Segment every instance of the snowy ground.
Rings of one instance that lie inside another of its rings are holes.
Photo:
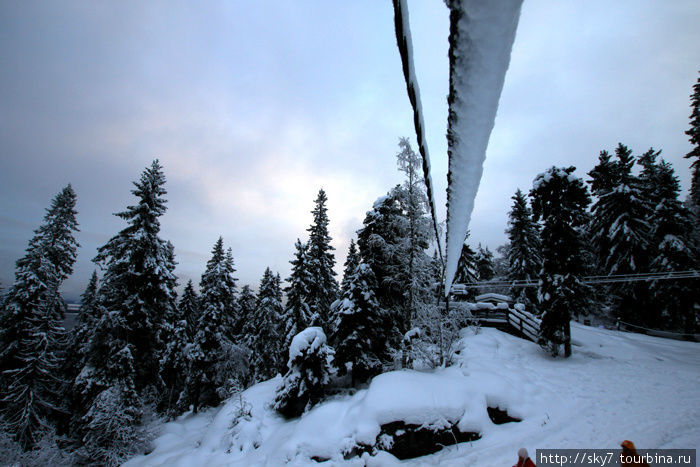
[[[338,397],[321,404],[299,419],[285,422],[266,406],[272,401],[279,378],[253,386],[243,394],[252,407],[252,419],[232,428],[231,423],[237,402],[230,401],[218,408],[164,425],[151,454],[133,459],[128,466],[212,466],[301,465],[314,464],[310,456],[332,457],[325,465],[449,465],[501,466],[514,464],[518,448],[525,446],[533,455],[536,448],[617,448],[622,440],[631,439],[640,448],[700,448],[700,344],[592,328],[573,323],[574,356],[567,360],[551,359],[536,345],[493,329],[483,329],[476,335],[465,333],[459,366],[428,373],[408,371],[388,373],[375,378],[370,387],[351,396]],[[402,462],[387,454],[343,462],[339,452],[356,442],[367,441],[377,435],[380,424],[396,419],[437,425],[446,419],[481,432],[483,439],[446,448],[436,454]],[[486,405],[498,405],[524,421],[494,426],[485,414]]]

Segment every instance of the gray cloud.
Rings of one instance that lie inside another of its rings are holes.
[[[73,297],[81,291],[93,266],[90,262],[97,247],[124,226],[113,215],[131,202],[131,183],[155,156],[165,165],[170,210],[163,218],[163,236],[175,243],[181,281],[199,278],[214,242],[220,234],[233,249],[240,282],[255,285],[267,264],[287,276],[295,238],[305,239],[317,190],[322,186],[328,191],[331,224],[340,272],[348,243],[374,199],[400,180],[394,161],[398,136],[414,134],[395,43],[390,3],[367,0],[356,2],[64,2],[0,3],[0,176],[3,218],[0,230],[0,278],[5,286],[12,281],[13,267],[53,195],[70,181],[78,193],[81,250],[76,272],[64,289]],[[684,186],[688,187],[687,150],[688,97],[700,63],[700,9],[694,1],[656,2],[635,1],[570,3],[526,0],[471,226],[473,239],[494,247],[503,242],[506,214],[515,188],[528,189],[535,175],[553,164],[577,164],[579,176],[592,167],[599,151],[623,141],[638,153],[653,145],[676,167]],[[443,2],[410,1],[411,20],[439,205],[445,205],[448,16]]]

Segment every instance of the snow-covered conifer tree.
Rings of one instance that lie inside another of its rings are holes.
[[[343,278],[341,284],[341,291],[344,292],[348,289],[349,285],[349,281],[350,277],[355,270],[357,266],[360,262],[360,257],[354,239],[351,239],[346,260],[344,264],[344,269]]]
[[[693,88],[693,93],[691,96],[691,103],[690,128],[684,133],[689,136],[689,140],[693,147],[689,153],[684,158],[691,159],[692,181],[690,195],[692,204],[699,210],[700,210],[700,78],[698,78]],[[700,213],[699,211],[696,211],[696,215]]]
[[[250,323],[248,336],[251,340],[249,346],[252,352],[251,360],[255,381],[262,381],[274,377],[281,366],[279,361],[284,358],[284,350],[280,347],[283,340],[280,318],[282,313],[282,304],[279,298],[281,294],[279,281],[276,275],[267,267],[261,280],[255,311]]]
[[[426,215],[426,210],[429,203],[426,195],[424,178],[420,176],[422,161],[419,155],[413,151],[407,138],[400,138],[399,143],[400,150],[397,154],[397,162],[400,171],[404,173],[406,178],[399,197],[407,223],[408,230],[402,242],[406,251],[406,265],[408,281],[405,293],[405,312],[402,320],[404,332],[412,328],[412,321],[415,317],[420,303],[428,299],[430,287],[430,259],[425,252],[433,235],[430,218]]]
[[[321,327],[309,327],[294,336],[289,347],[288,371],[285,375],[282,384],[277,390],[273,408],[286,417],[290,418],[299,416],[321,400],[330,381],[330,370],[329,357],[333,354],[333,350],[326,345],[326,336]]]
[[[178,306],[180,318],[186,321],[187,326],[186,333],[190,342],[192,341],[197,331],[197,324],[199,320],[200,312],[200,302],[199,297],[194,288],[192,280],[188,280],[181,297]]]
[[[524,195],[519,188],[512,198],[514,202],[509,215],[507,233],[509,241],[506,252],[508,263],[508,270],[507,279],[515,281],[534,280],[538,278],[541,267],[541,256],[540,252],[541,246],[538,227],[532,218],[532,212]],[[531,306],[537,306],[537,294],[533,288],[520,288],[510,291],[514,298]]]
[[[241,342],[249,342],[249,337],[246,332],[250,332],[250,323],[253,318],[255,310],[257,298],[249,285],[245,284],[241,289],[238,299],[238,310],[240,318],[240,328],[238,331]]]
[[[651,238],[655,253],[654,258],[651,263],[651,272],[677,271],[686,271],[694,268],[697,261],[691,242],[692,230],[692,214],[678,199],[680,191],[679,183],[671,165],[662,160],[655,170],[657,203],[653,211]],[[695,333],[698,320],[698,297],[696,280],[665,280],[652,282],[651,288],[656,316],[650,316],[647,322],[655,327],[668,328],[681,328],[687,333]]]
[[[478,276],[480,281],[487,281],[492,279],[495,275],[495,269],[493,253],[487,247],[483,248],[480,243],[478,246],[476,262]]]
[[[172,313],[176,301],[173,250],[172,245],[159,237],[160,229],[160,217],[166,212],[165,185],[166,181],[161,164],[156,160],[144,170],[132,193],[139,202],[116,215],[126,221],[128,225],[99,249],[95,261],[105,269],[100,290],[100,303],[110,317],[99,322],[101,342],[94,342],[94,347],[100,347],[106,354],[91,351],[88,365],[108,380],[121,379],[126,376],[120,373],[126,368],[117,362],[118,358],[127,348],[134,363],[130,367],[135,373],[130,376],[138,394],[146,387],[156,387],[159,383],[158,375],[160,354],[163,346],[159,339],[160,329],[167,314]]]
[[[381,307],[390,311],[402,307],[405,300],[404,294],[408,280],[403,247],[402,239],[406,238],[407,224],[399,198],[400,186],[397,186],[386,195],[381,197],[375,201],[371,210],[367,212],[362,228],[358,232],[357,244],[359,248],[361,261],[371,268],[376,280],[377,287],[375,291],[377,299]]]
[[[335,264],[335,259],[332,252],[334,248],[330,245],[331,238],[328,231],[329,222],[326,205],[327,197],[324,190],[320,189],[312,212],[314,219],[308,230],[309,238],[307,245],[309,262],[309,270],[313,278],[308,301],[315,323],[327,329],[330,306],[336,298],[338,293],[338,286],[333,268]]]
[[[77,226],[75,206],[77,197],[69,184],[53,200],[45,215],[44,220],[29,243],[25,256],[17,261],[14,284],[8,293],[3,304],[0,334],[0,415],[6,428],[24,448],[30,448],[37,440],[43,430],[54,421],[59,403],[60,380],[59,375],[62,363],[59,355],[65,345],[65,331],[62,325],[65,303],[59,291],[61,284],[72,272],[77,253],[78,244],[74,237]]]
[[[193,343],[197,324],[198,309],[197,296],[191,280],[186,285],[177,308],[172,315],[167,318],[163,326],[161,337],[165,346],[160,361],[160,375],[165,390],[161,393],[159,409],[174,416],[180,409],[177,404],[180,395],[184,388],[189,364],[186,354],[187,347]]]
[[[458,263],[457,272],[455,276],[455,283],[459,283],[466,284],[473,283],[478,281],[477,254],[468,244],[465,239]],[[469,238],[469,232],[466,237]]]
[[[287,300],[281,319],[281,330],[284,334],[283,349],[288,349],[294,336],[309,326],[312,317],[310,307],[308,301],[313,279],[309,270],[309,263],[306,246],[298,239],[295,245],[295,259],[291,261],[292,267],[291,275],[286,281],[290,284],[285,289]],[[282,372],[287,368],[281,368]],[[286,365],[286,362],[279,362]]]
[[[639,178],[632,174],[634,158],[626,146],[619,144],[616,149],[615,176],[610,191],[602,192],[593,206],[592,219],[592,237],[603,273],[608,274],[627,274],[647,271],[651,259],[649,253],[650,227],[648,220],[651,215],[650,202]],[[645,301],[646,289],[634,283],[625,283],[610,288],[617,298],[614,304],[620,316],[628,320],[640,321],[640,304]]]
[[[338,374],[343,376],[348,370],[347,365],[350,364],[352,383],[361,382],[381,371],[381,365],[387,358],[387,336],[385,318],[375,295],[377,287],[375,276],[371,268],[366,263],[360,263],[350,278],[349,286],[337,303],[335,330],[332,342],[335,342],[336,356],[335,364],[338,369]]]
[[[104,451],[118,450],[120,445],[138,443],[139,430],[134,427],[140,423],[144,395],[158,389],[161,383],[159,373],[161,352],[164,346],[160,339],[164,320],[173,312],[176,302],[174,269],[175,265],[173,244],[160,238],[160,218],[166,211],[165,178],[161,164],[155,159],[142,173],[132,192],[139,202],[116,215],[125,220],[128,225],[99,249],[94,261],[103,267],[104,273],[99,291],[99,301],[102,311],[91,338],[85,364],[75,381],[73,391],[82,397],[84,404],[78,414],[83,422],[74,429],[98,462]],[[123,432],[135,438],[127,440],[115,436],[110,427],[95,420],[121,417],[122,413],[129,413],[128,422],[135,425],[123,427]],[[108,413],[110,408],[121,412]]]
[[[219,237],[212,250],[212,256],[208,262],[200,283],[199,315],[196,326],[196,332],[190,345],[185,349],[187,360],[187,375],[178,405],[183,409],[191,404],[196,412],[200,407],[215,406],[221,401],[219,394],[221,379],[217,372],[220,361],[233,343],[230,337],[232,333],[230,328],[232,311],[235,301],[236,280],[233,276],[234,271],[231,255],[224,250],[223,238]]]
[[[539,290],[540,306],[543,312],[540,334],[541,338],[540,343],[554,354],[558,355],[560,344],[565,346],[565,356],[571,356],[570,321],[572,313],[578,313],[587,307],[587,287],[581,280],[586,268],[585,262],[584,227],[587,221],[585,210],[591,201],[588,191],[582,181],[574,175],[574,167],[562,168],[552,167],[535,178],[531,192],[534,221],[542,221],[542,230],[541,234],[543,263],[540,277],[541,285]]]

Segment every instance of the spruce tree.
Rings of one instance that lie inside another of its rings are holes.
[[[695,268],[698,268],[698,261],[700,261],[700,77],[693,87],[693,93],[691,96],[691,104],[690,127],[685,133],[689,138],[690,143],[693,147],[689,153],[684,157],[691,160],[691,186],[687,204],[693,216],[693,223],[694,225],[692,238],[693,248],[696,258]]]
[[[330,381],[330,366],[328,360],[333,354],[333,350],[326,345],[326,336],[321,327],[309,327],[294,336],[290,343],[288,352],[289,356],[287,366],[290,370],[285,374],[282,384],[278,388],[273,406],[275,410],[288,418],[296,417],[307,411],[314,405],[322,400],[326,388]]]
[[[477,253],[468,245],[466,240],[470,237],[468,232],[460,254],[460,258],[459,258],[454,282],[458,284],[472,284],[478,281]],[[472,298],[476,295],[476,289],[470,287],[467,291],[467,297]]]
[[[598,163],[588,174],[591,178],[588,182],[591,187],[591,193],[600,200],[604,195],[608,195],[620,182],[620,173],[619,163],[611,158],[610,154],[605,150],[600,152]],[[592,209],[595,214],[591,218],[591,222],[588,229],[592,240],[592,247],[595,257],[595,262],[596,272],[605,273],[605,261],[610,248],[609,229],[613,220],[602,216],[599,213],[601,201],[595,202]],[[620,144],[618,147],[618,153],[624,157],[630,155],[629,150]]]
[[[594,208],[594,216],[598,217],[607,223],[606,227],[609,243],[609,251],[603,263],[605,270],[608,274],[623,274],[644,271],[648,261],[646,253],[648,246],[649,226],[647,220],[650,214],[649,207],[644,202],[645,198],[638,179],[631,172],[634,161],[630,150],[620,144],[616,150],[619,180],[610,192],[601,195]]]
[[[281,328],[284,340],[282,345],[282,349],[288,349],[293,338],[300,332],[308,327],[312,319],[311,310],[308,301],[313,279],[309,270],[309,263],[306,245],[297,240],[295,247],[296,251],[294,260],[290,261],[292,268],[291,276],[287,280],[289,286],[285,288],[287,298],[287,302],[281,317]],[[282,359],[281,359],[280,364],[287,364]],[[287,367],[283,367],[280,371],[284,371]]]
[[[248,337],[247,332],[254,332],[254,330],[250,329],[250,323],[254,316],[257,298],[249,285],[245,284],[241,289],[238,299],[238,310],[240,318],[240,327],[237,331],[239,334],[239,339],[243,342],[248,342]]]
[[[191,278],[183,289],[183,293],[178,306],[179,313],[182,319],[186,321],[187,326],[186,333],[191,342],[196,334],[200,314],[200,302],[199,297],[195,290]]]
[[[78,413],[82,418],[76,430],[93,460],[105,462],[104,454],[135,446],[141,434],[137,426],[140,422],[146,395],[157,391],[161,383],[159,372],[161,354],[164,347],[161,337],[164,321],[173,311],[176,299],[174,270],[175,266],[173,245],[160,238],[160,217],[166,212],[165,179],[161,165],[155,160],[142,173],[132,192],[139,202],[116,215],[126,221],[127,226],[100,248],[94,261],[105,269],[99,292],[99,302],[102,310],[89,344],[89,351],[84,366],[74,383],[73,391],[82,397],[84,405]],[[115,420],[125,414],[130,414],[123,420],[133,425],[122,427],[118,437],[112,426],[101,421]]]
[[[558,354],[560,345],[564,344],[566,357],[571,356],[570,322],[572,312],[577,313],[586,308],[587,302],[588,287],[582,283],[582,277],[586,269],[583,228],[587,221],[585,210],[591,201],[588,191],[582,181],[573,174],[575,167],[561,168],[553,167],[535,178],[531,192],[534,221],[542,221],[541,239],[543,260],[539,290],[540,304],[543,311],[540,333],[540,344],[549,349],[554,355]]]
[[[3,305],[0,338],[0,414],[5,428],[25,448],[32,447],[44,430],[56,420],[59,403],[60,380],[58,375],[62,365],[60,355],[65,345],[65,332],[62,323],[66,305],[59,291],[61,284],[72,272],[77,253],[78,244],[74,237],[77,226],[75,206],[77,196],[69,184],[53,200],[45,215],[44,220],[29,243],[25,256],[17,261],[14,284],[8,292]]]
[[[69,343],[62,372],[65,379],[66,388],[62,391],[66,394],[68,413],[73,414],[80,413],[83,403],[83,398],[79,391],[75,391],[75,380],[87,360],[90,349],[90,344],[96,327],[100,320],[104,309],[100,306],[98,293],[99,281],[96,269],[92,275],[86,288],[81,297],[81,305],[78,313],[76,325],[69,334]],[[74,424],[76,420],[74,414],[69,424]]]
[[[692,228],[692,214],[679,200],[680,187],[671,165],[662,160],[656,169],[657,191],[658,202],[653,212],[651,237],[655,253],[651,266],[651,272],[684,271],[692,269],[697,261],[691,244]],[[657,314],[647,321],[655,327],[683,329],[687,333],[694,333],[697,326],[697,312],[698,298],[696,281],[692,279],[654,281],[650,287],[654,298],[654,310]]]
[[[330,306],[337,297],[338,286],[333,269],[335,262],[333,252],[334,248],[330,244],[331,238],[328,231],[329,222],[326,205],[327,197],[324,190],[320,189],[315,202],[315,207],[312,211],[314,219],[312,225],[307,229],[309,233],[308,247],[309,268],[313,281],[309,294],[309,304],[314,322],[327,330]]]
[[[163,326],[161,338],[165,345],[160,361],[160,376],[165,390],[161,394],[159,406],[160,410],[172,415],[177,414],[182,407],[177,406],[179,397],[184,389],[189,365],[186,354],[186,349],[193,343],[196,333],[198,317],[198,299],[191,280],[189,280],[184,290],[178,306],[173,314],[167,318]]]
[[[692,171],[690,197],[692,204],[696,209],[700,209],[700,76],[693,87],[693,93],[691,96],[691,103],[690,128],[684,132],[689,138],[689,140],[693,147],[689,153],[684,156],[691,160],[691,169]]]
[[[379,304],[383,309],[393,312],[403,307],[405,300],[405,293],[408,280],[403,241],[406,237],[407,223],[402,211],[399,192],[401,188],[397,186],[386,195],[381,197],[375,201],[371,210],[367,212],[362,228],[358,232],[358,244],[361,261],[371,268],[376,279],[377,287],[375,291]]]
[[[259,382],[274,377],[281,366],[280,362],[284,359],[284,350],[280,347],[283,340],[282,331],[279,325],[282,309],[280,285],[276,275],[267,267],[261,280],[254,314],[250,324],[248,336],[251,340],[249,344],[252,353],[251,360],[255,381]]]
[[[432,299],[430,292],[432,267],[430,257],[425,253],[431,233],[429,219],[423,215],[420,205],[416,203],[417,194],[412,198],[408,189],[398,184],[386,195],[375,201],[372,210],[368,211],[362,227],[358,232],[358,244],[361,261],[369,265],[375,275],[378,286],[376,293],[380,307],[386,311],[390,326],[388,330],[393,341],[409,330],[416,311],[421,303]]]
[[[486,247],[485,249],[480,243],[478,246],[476,262],[478,276],[480,281],[487,281],[492,279],[495,275],[495,269],[493,253]]]
[[[514,281],[532,281],[538,278],[541,267],[541,246],[538,227],[532,218],[532,213],[524,194],[518,189],[512,198],[514,202],[509,215],[507,234],[509,241],[506,251],[508,266],[507,279]],[[536,307],[537,301],[536,289],[523,287],[511,290],[511,294],[518,301],[523,302],[532,307]]]
[[[166,212],[165,187],[166,178],[157,159],[144,171],[132,192],[139,202],[116,215],[126,221],[128,225],[99,249],[94,261],[105,269],[100,292],[100,303],[111,317],[100,322],[100,336],[106,341],[93,343],[107,354],[95,357],[103,352],[90,352],[93,356],[88,363],[107,380],[122,379],[121,372],[131,368],[135,372],[127,377],[139,393],[145,388],[158,386],[159,361],[162,344],[159,339],[160,330],[166,315],[172,313],[176,301],[173,250],[172,245],[160,238],[160,217]],[[124,366],[120,362],[126,348],[134,364]],[[131,383],[124,383],[127,388]]]
[[[236,280],[233,276],[234,271],[231,253],[224,250],[223,238],[219,237],[212,250],[212,255],[201,278],[200,285],[199,315],[192,343],[187,349],[187,375],[178,405],[183,409],[192,404],[195,413],[200,407],[214,406],[220,403],[221,375],[217,372],[222,360],[233,344],[231,340],[231,318],[235,302]]]
[[[341,284],[341,292],[345,292],[349,286],[349,281],[350,277],[355,270],[357,266],[360,262],[360,257],[354,239],[351,239],[346,260],[344,264],[344,269],[343,278]]]
[[[347,373],[347,363],[351,364],[351,378],[353,386],[357,382],[361,382],[381,372],[381,365],[387,358],[387,340],[388,336],[384,329],[385,318],[374,293],[378,286],[373,272],[370,266],[361,262],[350,277],[348,290],[344,292],[341,299],[337,303],[335,330],[333,338],[336,350],[336,357],[335,364],[341,376]]]

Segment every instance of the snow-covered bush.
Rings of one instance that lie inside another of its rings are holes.
[[[432,368],[451,365],[454,361],[455,352],[459,337],[459,330],[468,324],[471,314],[468,307],[458,303],[452,303],[448,312],[434,304],[422,304],[414,321],[414,328],[404,335],[404,343],[405,349],[416,366],[426,366]]]
[[[243,346],[235,344],[228,343],[222,346],[222,355],[219,361],[215,365],[216,390],[217,394],[222,400],[230,397],[247,385],[250,376],[249,371],[250,350]]]
[[[330,378],[330,368],[329,357],[333,354],[333,350],[326,345],[326,336],[321,327],[310,327],[297,334],[292,340],[289,351],[288,371],[283,380],[282,384],[277,390],[273,408],[286,417],[294,417],[300,415],[321,400]]]
[[[143,410],[134,391],[118,383],[101,392],[95,399],[87,414],[83,418],[86,433],[83,439],[85,449],[91,461],[104,465],[118,465],[134,455],[144,451],[151,439],[150,433],[141,425],[143,414]]]

